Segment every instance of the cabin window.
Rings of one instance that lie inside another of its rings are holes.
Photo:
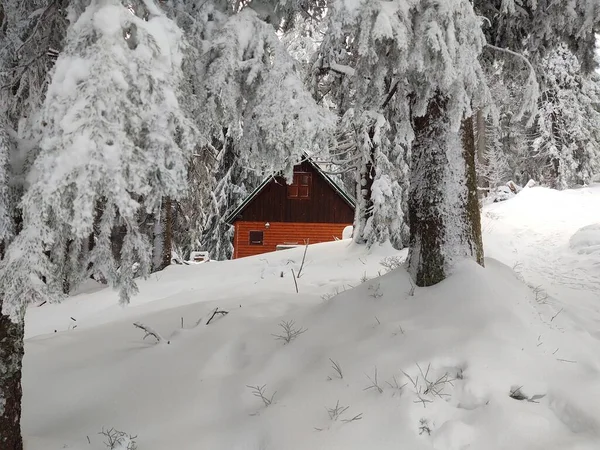
[[[312,174],[307,172],[295,172],[293,175],[293,182],[287,188],[288,198],[293,199],[309,199],[311,194],[311,188]]]
[[[263,231],[250,231],[249,234],[249,244],[252,245],[263,245],[264,235]]]

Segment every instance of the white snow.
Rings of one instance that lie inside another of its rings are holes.
[[[600,252],[600,223],[589,225],[580,229],[573,235],[569,241],[569,247],[573,250],[581,254],[588,254]]]
[[[350,239],[352,238],[353,230],[353,226],[348,226],[346,227],[345,227],[342,233],[342,238],[345,239]]]
[[[23,428],[28,450],[105,450],[99,431],[112,427],[135,435],[139,450],[309,450],[466,449],[505,450],[597,450],[600,439],[600,357],[600,252],[579,252],[585,242],[594,246],[594,224],[600,223],[600,190],[599,186],[572,191],[558,192],[536,187],[524,190],[510,200],[485,207],[483,215],[487,258],[485,270],[472,263],[462,263],[449,279],[431,288],[413,288],[403,267],[387,274],[380,263],[386,256],[404,258],[406,253],[382,246],[369,252],[347,240],[310,246],[296,292],[291,270],[298,274],[304,249],[300,248],[232,261],[170,267],[140,283],[140,293],[127,308],[117,306],[117,295],[96,285],[58,305],[31,306],[27,315]],[[278,324],[285,319],[306,330],[287,345],[273,336],[282,332]],[[169,343],[156,344],[131,324],[138,321],[159,332]],[[263,386],[271,404],[267,407],[247,386]],[[206,324],[216,307],[230,312]],[[340,366],[343,378],[334,370],[332,360]]]

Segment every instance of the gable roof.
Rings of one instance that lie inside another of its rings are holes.
[[[308,162],[314,169],[330,186],[351,208],[355,209],[355,199],[346,192],[327,174],[323,170],[320,166],[313,161],[307,153],[304,153],[304,158],[298,163]],[[270,175],[263,180],[246,198],[238,207],[225,217],[225,223],[232,224],[235,219],[246,207],[255,198],[259,195],[262,191],[275,177],[275,175]]]

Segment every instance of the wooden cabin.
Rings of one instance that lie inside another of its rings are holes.
[[[283,177],[271,176],[265,179],[244,201],[239,207],[226,217],[226,222],[234,226],[234,251],[233,258],[240,258],[305,244],[307,241],[311,244],[331,241],[341,239],[344,228],[354,223],[354,199],[346,193],[308,157],[302,162],[294,167],[293,182],[289,186]]]

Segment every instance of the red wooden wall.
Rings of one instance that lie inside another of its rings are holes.
[[[303,245],[308,238],[310,244],[333,241],[336,237],[341,239],[343,230],[346,226],[351,225],[351,223],[340,224],[330,223],[301,223],[279,222],[269,222],[269,228],[265,227],[265,221],[236,221],[234,224],[234,258],[238,258],[255,255],[263,253],[275,251],[277,245],[290,244],[294,244]],[[263,245],[250,245],[249,240],[250,231],[263,231]]]

